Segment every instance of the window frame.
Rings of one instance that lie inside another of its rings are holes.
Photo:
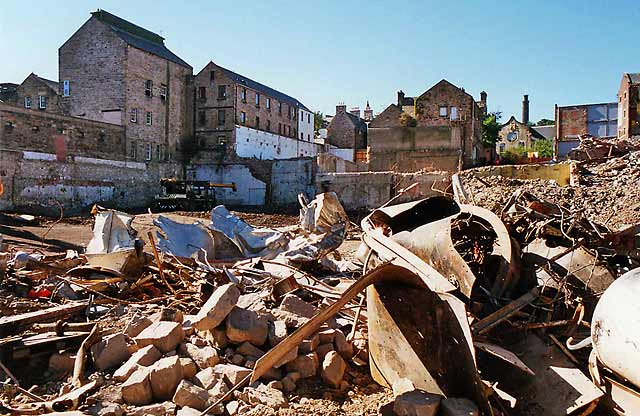
[[[240,120],[241,124],[245,125],[246,123],[246,112],[242,111],[240,113]]]
[[[130,111],[130,122],[133,123],[137,123],[138,121],[138,109],[136,108],[132,108]]]
[[[152,143],[149,142],[145,144],[145,161],[152,161],[153,151]]]
[[[271,99],[272,98],[268,97],[266,99],[266,108],[267,110],[271,110]]]
[[[217,118],[217,125],[220,126],[224,126],[226,123],[226,110],[224,109],[218,109]],[[221,115],[222,113],[222,117],[220,117]]]
[[[444,105],[440,105],[439,108],[439,117],[445,118],[449,116],[449,110],[448,106]]]
[[[258,109],[260,106],[260,93],[256,92],[255,95],[255,105]]]
[[[144,83],[144,88],[145,96],[150,97],[154,96],[153,95],[153,81],[149,79],[146,79]]]
[[[203,126],[206,125],[206,111],[204,110],[199,110],[198,113],[198,124],[199,126]]]
[[[69,97],[70,95],[70,81],[68,80],[63,80],[63,97]]]
[[[45,110],[47,107],[47,97],[44,95],[38,95],[38,109],[43,110]]]
[[[24,99],[24,108],[29,109],[33,108],[32,107],[32,98],[29,96],[25,96]]]
[[[226,85],[218,85],[218,100],[225,100],[227,97]]]
[[[256,120],[255,124],[255,128],[258,129],[260,129],[260,117],[256,115],[255,121]]]
[[[202,86],[199,86],[198,89],[198,99],[201,101],[206,101],[206,87]]]
[[[241,91],[241,101],[244,103],[246,103],[247,89],[245,88],[244,87]]]
[[[168,95],[168,89],[167,85],[163,84],[162,83],[160,87],[160,91],[159,95],[161,100],[166,100]]]
[[[153,118],[152,113],[151,111],[147,111],[145,115],[145,124],[148,126],[152,126],[153,124]]]

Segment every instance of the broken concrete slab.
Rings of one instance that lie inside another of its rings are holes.
[[[172,398],[178,385],[183,380],[183,371],[180,358],[175,356],[160,359],[150,368],[149,377],[153,393],[153,397],[157,400],[168,400]]]
[[[248,341],[253,345],[260,346],[264,344],[266,340],[268,331],[268,322],[265,316],[257,314],[257,312],[235,307],[227,317],[226,322],[226,333],[230,341],[237,343]]]
[[[415,390],[403,393],[396,398],[394,402],[393,409],[394,414],[398,416],[436,416],[439,409],[442,396],[430,393],[420,390]]]
[[[216,289],[202,307],[196,316],[192,319],[192,324],[195,329],[200,331],[211,330],[221,324],[236,305],[240,296],[240,292],[234,283],[230,283],[221,286]]]
[[[190,407],[201,411],[205,410],[208,406],[209,394],[206,390],[186,380],[182,380],[178,386],[173,397],[173,402],[177,405],[183,407]]]
[[[142,348],[135,352],[113,375],[114,380],[122,382],[128,379],[130,375],[134,372],[141,366],[149,366],[151,365],[161,358],[161,353],[154,345],[149,345]]]
[[[132,343],[131,339],[125,334],[120,333],[106,336],[99,342],[95,344],[91,348],[91,352],[95,367],[100,370],[105,370],[119,365],[129,358],[131,354],[129,348]]]
[[[335,351],[330,351],[325,357],[322,363],[321,376],[322,380],[329,386],[333,388],[338,388],[343,378],[347,365],[343,358]]]
[[[153,399],[153,393],[151,387],[149,376],[150,372],[150,368],[142,367],[137,370],[122,384],[121,389],[122,398],[125,403],[137,406],[142,406],[151,403]]]
[[[184,332],[180,323],[177,322],[161,321],[151,325],[142,331],[134,340],[139,347],[144,347],[148,345],[153,345],[164,354],[175,349],[184,339]]]
[[[200,410],[195,409],[191,407],[183,407],[177,411],[176,416],[200,416],[201,412]]]

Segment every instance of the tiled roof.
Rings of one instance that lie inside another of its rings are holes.
[[[297,99],[265,85],[225,68],[218,66],[227,73],[227,75],[237,83],[254,90],[259,91],[267,95],[280,101],[289,103],[306,111],[311,112],[308,108]]]
[[[100,9],[95,12],[91,13],[94,18],[106,24],[123,40],[128,44],[134,47],[155,55],[185,67],[190,68],[192,67],[168,49],[164,44],[164,38],[154,33],[103,10]]]

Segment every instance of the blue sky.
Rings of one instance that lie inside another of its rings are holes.
[[[134,2],[117,0],[92,1],[66,0],[62,2],[22,0],[2,0],[0,7],[0,82],[21,82],[31,71],[46,78],[57,79],[57,48],[99,7],[164,36],[168,47],[198,71],[210,60],[296,97],[311,109],[333,114],[337,101],[363,108],[367,99],[377,113],[396,100],[396,90],[403,89],[407,95],[419,95],[443,77],[464,88],[478,99],[481,89],[487,91],[489,110],[502,110],[504,122],[513,113],[520,119],[522,94],[530,94],[531,119],[553,118],[554,103],[561,105],[614,101],[622,72],[640,72],[637,40],[640,36],[640,3],[636,0],[603,2],[589,0],[523,1],[378,1],[203,1],[174,2],[138,0]]]

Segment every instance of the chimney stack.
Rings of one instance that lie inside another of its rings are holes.
[[[480,96],[480,100],[485,106],[486,108],[487,97],[487,93],[485,91],[481,91]]]
[[[343,103],[339,103],[336,107],[336,114],[343,113],[347,112],[346,111],[346,105]]]
[[[361,118],[361,112],[359,107],[353,107],[350,111],[350,113],[358,117],[359,118]]]
[[[526,93],[523,98],[522,107],[522,123],[527,124],[529,123],[529,101],[528,96]]]
[[[403,91],[401,90],[397,92],[397,105],[401,108],[403,107],[405,95]]]

